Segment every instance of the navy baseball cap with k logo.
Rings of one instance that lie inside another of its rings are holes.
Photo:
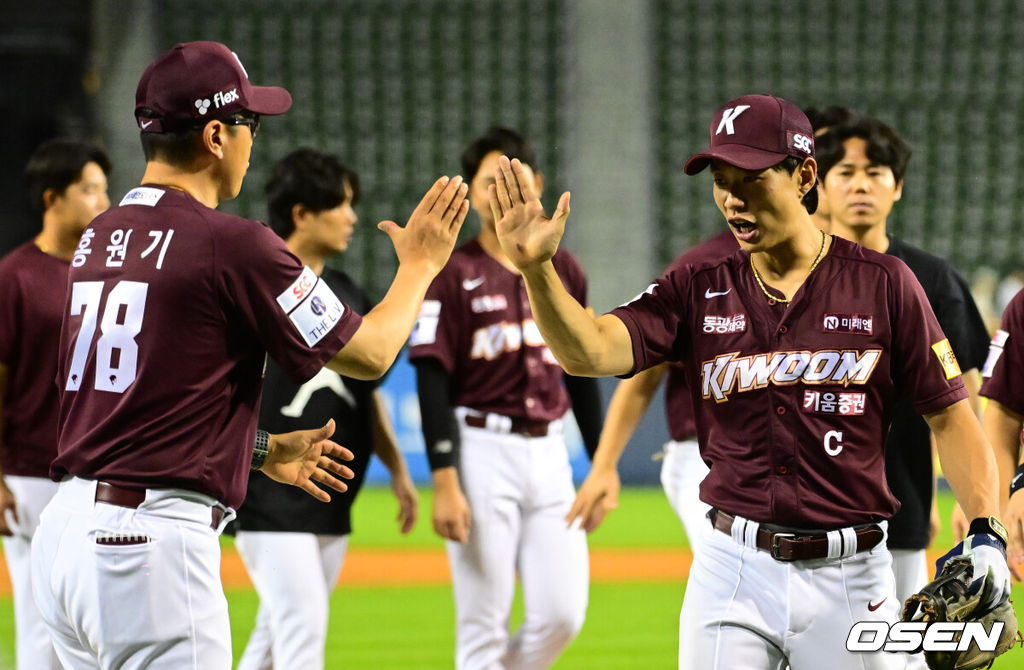
[[[135,116],[141,131],[159,133],[187,128],[213,119],[223,119],[245,111],[266,115],[284,114],[292,105],[292,97],[286,89],[274,86],[255,86],[250,83],[248,75],[237,55],[222,43],[207,41],[198,41],[178,44],[152,62],[143,73],[137,88]]]
[[[726,103],[716,114],[710,125],[710,143],[708,149],[689,158],[684,167],[684,172],[689,175],[697,174],[710,164],[711,160],[720,160],[737,167],[749,170],[763,170],[779,163],[789,156],[805,158],[814,156],[814,136],[812,126],[800,108],[784,99],[766,95],[746,95]]]

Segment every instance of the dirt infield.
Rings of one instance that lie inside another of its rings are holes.
[[[340,580],[349,585],[443,584],[450,581],[447,557],[443,550],[387,550],[353,549],[348,552]],[[681,581],[686,579],[692,560],[691,552],[683,550],[602,549],[590,551],[591,578],[595,581]],[[221,574],[225,588],[250,588],[251,583],[241,560],[234,549],[225,549],[222,562]],[[0,595],[10,596],[11,588],[5,562],[0,560]]]

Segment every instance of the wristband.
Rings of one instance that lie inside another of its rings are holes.
[[[1017,490],[1024,488],[1024,464],[1017,466],[1015,474],[1011,481],[1010,486],[1009,493],[1011,497]]]
[[[251,462],[251,470],[256,471],[260,470],[265,462],[269,452],[269,433],[264,430],[258,429],[256,433]]]
[[[1008,543],[1008,535],[1006,529],[998,519],[993,516],[976,518],[971,523],[968,530],[968,535],[982,533],[990,535],[997,538],[1002,542],[1004,551]]]

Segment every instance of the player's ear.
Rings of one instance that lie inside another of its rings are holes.
[[[309,217],[313,212],[308,207],[301,203],[297,203],[292,206],[291,213],[292,222],[296,230],[304,229],[308,223]]]
[[[42,200],[42,208],[44,212],[52,207],[60,195],[57,190],[51,187],[44,190],[41,200]]]
[[[219,159],[224,158],[224,151],[225,137],[227,134],[227,126],[218,120],[212,120],[203,127],[201,134],[201,143],[204,150]]]
[[[898,181],[895,187],[894,202],[899,201],[902,196],[903,180]]]
[[[809,157],[804,159],[800,166],[796,170],[799,183],[801,198],[807,194],[812,189],[816,187],[817,181],[817,166],[816,161]]]

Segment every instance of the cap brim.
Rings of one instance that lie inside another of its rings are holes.
[[[759,149],[741,145],[725,145],[712,150],[691,156],[684,165],[684,172],[689,175],[695,175],[707,167],[712,160],[720,160],[736,167],[748,170],[762,170],[778,164],[788,157],[787,153],[770,152]]]
[[[277,115],[282,114],[289,110],[292,105],[292,97],[286,89],[274,86],[252,86],[246,106],[247,110],[263,115]]]

